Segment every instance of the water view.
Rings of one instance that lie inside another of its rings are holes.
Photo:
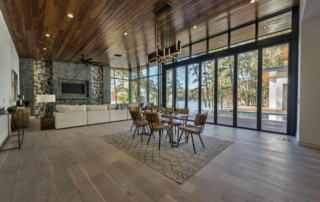
[[[284,121],[284,123],[287,119],[287,114],[267,113],[263,112],[262,115],[262,120],[282,121]],[[237,114],[238,118],[257,119],[257,112],[245,111],[239,111],[239,108]],[[188,103],[188,108],[190,113],[198,113],[198,102],[194,102],[190,101]],[[218,116],[227,116],[231,117],[233,116],[233,112],[232,109],[218,109]],[[202,112],[206,112],[210,115],[214,115],[214,109],[212,108],[205,108],[204,103],[200,103],[202,104]],[[185,102],[183,101],[178,101],[177,104],[177,108],[185,108]],[[221,106],[218,106],[218,108],[221,108]]]

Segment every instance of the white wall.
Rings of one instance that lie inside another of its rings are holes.
[[[278,74],[277,72],[276,85],[277,85],[276,90],[276,110],[283,110],[283,88],[284,84],[287,84],[287,77],[288,73],[286,72],[279,72]]]
[[[277,102],[276,101],[276,78],[270,78],[269,81],[269,108],[274,109],[276,109]]]
[[[320,4],[320,0],[309,0],[307,1],[303,0],[302,4],[305,9],[301,12],[303,16],[301,16],[300,39],[301,48],[300,59],[300,97],[300,107],[299,138],[299,144],[314,147],[320,147],[320,134],[319,130],[320,120],[320,92],[319,88],[320,84],[320,50],[319,52],[320,42]]]
[[[9,32],[5,22],[1,10],[0,12],[0,68],[0,108],[6,108],[16,104],[13,102],[11,102],[12,97],[11,94],[11,69],[14,69],[17,74],[19,79],[19,58],[13,43]],[[0,144],[1,146],[6,137],[8,133],[8,116],[0,116]]]

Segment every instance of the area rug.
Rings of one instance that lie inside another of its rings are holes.
[[[148,146],[147,143],[149,136],[143,136],[143,141],[141,144],[141,136],[136,136],[133,140],[131,133],[126,131],[118,133],[101,136],[102,139],[114,145],[161,173],[181,184],[192,176],[218,154],[233,142],[206,136],[201,136],[205,146],[204,149],[198,136],[194,134],[194,141],[197,153],[195,155],[194,152],[192,142],[190,136],[188,143],[180,144],[178,148],[172,148],[168,137],[167,139],[161,138],[161,147],[159,151],[159,138],[158,133],[155,133],[155,137],[151,137]]]

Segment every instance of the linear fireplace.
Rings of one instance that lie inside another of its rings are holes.
[[[83,84],[67,83],[62,83],[62,93],[77,94],[84,94],[85,92],[85,85]]]
[[[86,80],[69,79],[59,78],[58,77],[57,87],[55,91],[56,91],[56,95],[57,99],[69,99],[67,100],[74,99],[90,99],[90,93],[89,88],[90,90],[90,82]]]

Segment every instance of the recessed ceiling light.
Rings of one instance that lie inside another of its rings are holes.
[[[221,43],[221,41],[218,42]]]
[[[197,29],[197,26],[194,26],[193,29]]]
[[[43,50],[47,50],[47,48],[43,48]]]
[[[50,34],[45,34],[46,37],[50,37]]]
[[[124,51],[127,52],[127,50]]]
[[[124,35],[128,35],[127,31],[126,33],[125,31]]]
[[[75,17],[71,14],[67,14],[67,17],[71,18],[71,19]]]
[[[251,4],[252,4],[256,2],[256,0],[251,0],[250,3]]]
[[[41,58],[41,60],[44,60],[44,58]]]
[[[262,28],[265,30],[268,28],[266,27]]]

